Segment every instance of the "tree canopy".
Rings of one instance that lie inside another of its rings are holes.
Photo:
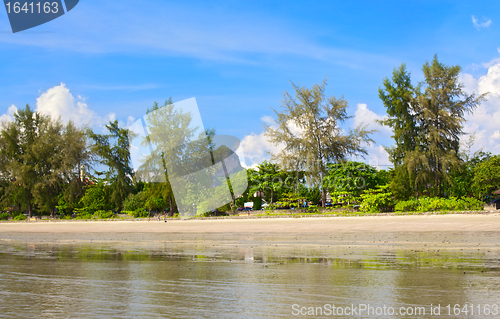
[[[443,184],[452,182],[449,176],[449,171],[461,164],[458,155],[460,138],[464,134],[463,127],[466,114],[472,112],[485,98],[485,94],[478,96],[474,94],[467,94],[463,89],[463,84],[459,82],[460,66],[448,66],[438,61],[437,54],[430,63],[426,62],[422,68],[425,80],[416,87],[411,85],[410,76],[404,64],[394,70],[392,81],[384,79],[384,89],[379,89],[379,95],[387,110],[388,118],[381,122],[392,129],[395,146],[388,149],[391,160],[395,164],[396,178],[393,183],[394,189],[407,194],[413,193],[417,196],[424,191],[428,194],[433,192],[435,196],[443,196]]]
[[[368,154],[362,144],[372,141],[368,134],[372,132],[361,126],[354,129],[350,129],[346,135],[341,125],[352,116],[347,115],[348,102],[343,98],[325,97],[326,78],[321,85],[315,84],[312,89],[300,87],[292,83],[295,94],[295,98],[285,91],[283,103],[280,111],[275,110],[277,127],[265,125],[266,133],[272,144],[284,146],[282,151],[272,155],[272,160],[278,162],[285,170],[304,171],[310,184],[321,186],[323,178],[327,175],[327,163],[337,162],[351,156]],[[326,199],[326,189],[322,188],[322,200],[324,206]]]

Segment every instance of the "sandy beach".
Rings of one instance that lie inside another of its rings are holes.
[[[500,240],[500,214],[496,213],[482,214],[386,216],[307,218],[235,219],[209,220],[170,220],[166,222],[154,220],[149,221],[92,221],[0,223],[0,243],[77,244],[111,244],[115,246],[168,247],[173,249],[191,247],[263,247],[272,245],[274,247],[326,247],[340,249],[371,250],[415,249],[473,251],[498,253]]]

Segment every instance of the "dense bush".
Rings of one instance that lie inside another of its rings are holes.
[[[148,217],[149,213],[147,211],[143,210],[138,210],[134,211],[124,211],[121,213],[126,214],[135,218],[144,217]]]
[[[453,211],[476,210],[483,210],[483,203],[477,199],[471,198],[464,198],[458,199],[453,197],[448,199],[444,198],[434,198],[424,197],[417,199],[413,199],[406,201],[402,201],[396,204],[395,211],[400,212],[419,212],[442,211]]]
[[[406,201],[399,201],[395,206],[395,211],[398,212],[410,212],[417,211],[419,206],[419,205],[418,201],[412,200],[408,200]]]
[[[145,204],[144,197],[144,192],[141,192],[137,194],[130,194],[124,202],[124,211],[132,212],[135,211],[143,210]]]
[[[376,213],[380,212],[383,207],[388,207],[393,205],[392,193],[387,191],[388,187],[387,186],[383,186],[378,189],[367,190],[361,197],[362,202],[359,209],[363,212],[372,213]]]
[[[13,218],[13,220],[17,221],[26,220],[27,218],[25,215],[21,214],[18,215]]]
[[[114,213],[112,211],[108,211],[101,210],[97,211],[96,211],[94,215],[96,218],[103,219],[113,218],[114,217]]]
[[[0,213],[0,220],[6,220],[8,219],[9,215],[8,213]]]

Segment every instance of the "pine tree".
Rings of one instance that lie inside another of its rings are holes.
[[[463,85],[458,79],[461,70],[460,66],[447,66],[439,62],[436,55],[431,63],[426,62],[423,67],[425,81],[415,88],[411,85],[410,76],[404,65],[394,70],[392,84],[388,79],[384,80],[384,90],[379,89],[379,95],[386,107],[389,118],[381,123],[392,128],[396,144],[390,151],[391,159],[395,166],[396,177],[404,184],[404,178],[408,183],[406,189],[412,188],[417,197],[424,189],[428,194],[433,190],[435,196],[441,196],[444,182],[451,182],[447,172],[461,163],[458,155],[460,138],[463,134],[463,124],[466,114],[473,111],[485,98],[485,94],[478,96],[464,92]]]
[[[372,142],[368,135],[373,131],[369,131],[364,127],[359,127],[344,134],[340,125],[350,118],[347,114],[348,102],[342,97],[338,99],[334,97],[326,98],[324,92],[326,84],[326,78],[321,85],[316,84],[310,89],[292,84],[295,94],[295,99],[285,91],[283,104],[281,112],[275,111],[277,127],[265,125],[266,133],[272,143],[276,145],[284,145],[283,150],[277,154],[272,154],[272,160],[279,162],[281,167],[285,170],[304,171],[310,184],[321,186],[323,179],[327,173],[327,163],[342,161],[349,156],[368,154],[361,142]],[[322,187],[322,203],[325,207],[326,199],[326,188]]]
[[[410,196],[415,191],[415,181],[419,167],[415,166],[414,168],[410,169],[403,163],[405,158],[408,154],[416,149],[418,142],[418,135],[416,114],[418,106],[417,95],[420,87],[414,87],[411,83],[411,76],[404,63],[393,70],[392,81],[387,78],[383,79],[383,88],[379,88],[379,97],[386,108],[387,116],[385,120],[379,122],[391,128],[393,132],[394,146],[385,148],[389,155],[390,160],[394,165],[394,177],[391,182],[391,188],[397,196],[405,198]]]
[[[94,142],[90,147],[93,153],[97,155],[100,159],[100,163],[107,166],[109,168],[106,174],[106,179],[111,185],[112,191],[110,201],[114,205],[115,209],[123,208],[123,202],[132,190],[132,182],[134,175],[131,165],[131,157],[129,148],[130,144],[130,140],[134,135],[127,129],[119,127],[118,121],[114,121],[105,126],[109,130],[109,134],[96,134],[91,130],[88,131],[88,135]]]

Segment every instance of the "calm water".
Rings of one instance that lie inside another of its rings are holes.
[[[441,314],[445,305],[500,305],[500,262],[495,256],[478,253],[399,251],[391,252],[367,252],[352,258],[317,258],[313,256],[301,257],[300,252],[274,253],[255,251],[250,247],[201,255],[181,251],[171,252],[159,249],[128,249],[121,247],[90,245],[68,245],[0,244],[0,317],[39,317],[43,318],[62,317],[112,317],[125,318],[150,317],[191,318],[195,317],[216,318],[303,317],[292,307],[305,311],[311,307],[322,307],[326,304],[345,306],[365,304],[374,307],[405,307],[424,306],[430,312],[430,305],[441,304]],[[383,315],[359,315],[357,316],[324,316],[340,318],[357,317],[361,318],[388,317]],[[438,318],[428,313],[424,316],[405,316],[405,318]],[[473,317],[463,313],[455,318]],[[496,316],[476,316],[490,319]]]

